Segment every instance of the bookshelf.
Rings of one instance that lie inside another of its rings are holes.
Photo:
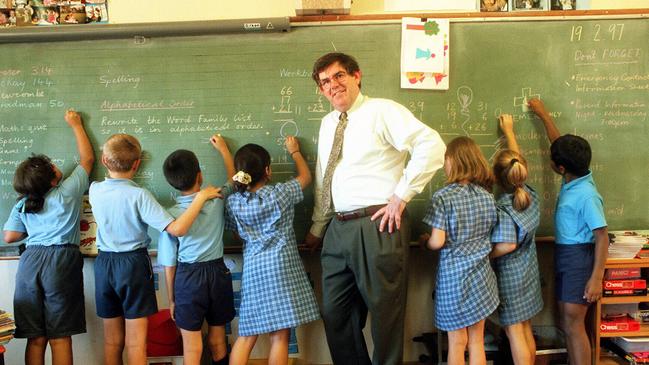
[[[600,332],[602,305],[609,304],[634,303],[649,302],[649,295],[644,296],[605,297],[603,297],[596,303],[593,317],[593,335],[591,338],[591,345],[593,353],[593,364],[597,365],[601,364],[600,359],[600,339],[604,338],[619,337],[649,337],[649,324],[643,324],[638,331],[622,332]],[[605,265],[605,269],[618,268],[630,268],[634,267],[649,268],[649,259],[645,258],[636,258],[632,259],[608,259]]]

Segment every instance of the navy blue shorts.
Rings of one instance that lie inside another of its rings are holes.
[[[20,258],[15,282],[14,309],[16,327],[15,338],[32,338],[37,337],[58,338],[86,332],[83,280],[83,259],[78,246],[71,244],[42,246],[33,245],[29,246]]]
[[[178,263],[174,285],[175,308],[174,317],[178,327],[190,331],[200,330],[205,319],[209,326],[221,326],[231,321],[235,314],[231,273],[224,263],[223,258],[215,260],[188,264]]]
[[[575,244],[573,245],[555,244],[555,293],[557,300],[563,302],[590,305],[583,297],[586,286],[592,274],[594,262],[594,244]]]
[[[102,318],[113,318],[122,316],[128,319],[143,318],[158,312],[153,279],[153,272],[149,255],[145,247],[129,252],[104,252],[100,251],[95,261],[95,294],[97,315]]]

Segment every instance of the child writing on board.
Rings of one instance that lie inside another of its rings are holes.
[[[214,199],[205,203],[190,230],[183,237],[176,237],[166,232],[162,232],[158,243],[158,254],[157,261],[165,267],[166,282],[171,312],[176,324],[180,328],[183,340],[184,365],[199,365],[203,351],[202,330],[203,320],[208,322],[208,341],[213,365],[228,365],[225,325],[231,321],[235,315],[231,274],[223,261],[224,199]],[[193,152],[186,150],[176,150],[168,156],[163,165],[164,174],[168,183],[181,192],[180,196],[176,197],[176,204],[168,210],[172,216],[178,217],[185,211],[196,197],[203,182],[203,177],[197,157]],[[234,175],[234,163],[230,152],[224,139],[219,135],[214,135],[209,139],[212,144],[222,155],[228,178]],[[232,188],[222,190],[225,199],[227,195],[226,191]]]
[[[500,116],[500,127],[507,142],[507,148],[498,152],[494,158],[493,169],[496,182],[502,193],[497,200],[498,214],[498,222],[491,233],[491,240],[494,245],[491,253],[498,281],[500,304],[498,308],[500,323],[504,328],[509,340],[513,360],[516,365],[533,365],[535,360],[536,348],[530,319],[542,310],[543,304],[535,240],[535,234],[540,221],[540,208],[537,193],[525,183],[528,174],[527,163],[520,151],[514,132],[514,122],[511,115],[505,114]]]
[[[72,364],[73,359],[71,335],[86,332],[85,313],[83,290],[83,259],[79,250],[80,238],[80,211],[83,194],[88,188],[89,178],[94,162],[94,154],[80,115],[69,109],[65,115],[65,120],[73,130],[80,159],[79,163],[68,177],[63,180],[61,172],[46,155],[32,155],[19,165],[14,175],[13,186],[19,197],[4,226],[4,240],[8,243],[26,239],[26,251],[21,255],[16,277],[14,299],[14,311],[16,327],[15,338],[27,338],[25,364],[43,364],[47,343],[51,348],[53,364]]]
[[[290,328],[316,320],[320,317],[316,300],[299,255],[293,225],[294,205],[303,200],[303,189],[311,183],[311,176],[306,162],[300,151],[297,138],[289,136],[285,142],[286,149],[296,163],[297,176],[284,183],[267,185],[271,178],[270,154],[262,147],[255,144],[247,144],[237,151],[234,159],[237,172],[233,178],[235,191],[227,200],[227,229],[236,230],[244,242],[243,269],[238,337],[232,349],[230,365],[245,365],[259,334],[269,333],[271,346],[269,357],[269,364],[287,364]]]
[[[104,361],[106,365],[122,364],[122,353],[125,345],[129,365],[146,365],[147,316],[158,312],[154,288],[152,268],[147,248],[151,240],[147,232],[149,226],[160,231],[165,231],[176,236],[183,236],[187,232],[206,201],[219,196],[219,188],[208,187],[200,191],[186,211],[175,219],[160,205],[149,191],[139,186],[132,180],[140,167],[142,150],[139,142],[135,137],[125,134],[115,134],[104,143],[102,154],[102,164],[107,168],[109,177],[101,182],[94,181],[89,188],[89,196],[97,226],[97,244],[99,253],[95,261],[95,297],[98,316],[103,319],[104,331]]]
[[[602,283],[609,242],[602,198],[598,192],[590,170],[591,150],[589,143],[581,137],[569,134],[561,135],[542,101],[538,99],[532,99],[529,103],[529,107],[542,121],[551,145],[550,150],[552,170],[561,175],[563,179],[556,206],[554,223],[555,231],[555,294],[558,301],[562,329],[565,333],[569,357],[571,364],[583,365],[591,363],[591,349],[586,329],[585,319],[589,305],[600,299],[602,294]]]
[[[435,313],[436,325],[441,330],[448,331],[449,350],[448,351],[448,364],[464,364],[464,353],[468,346],[471,364],[485,363],[484,336],[485,319],[495,310],[499,303],[496,278],[489,262],[489,254],[491,250],[490,233],[497,220],[497,211],[493,197],[489,191],[493,183],[492,173],[478,145],[468,137],[458,137],[449,143],[446,150],[444,167],[448,185],[434,193],[423,221],[433,228],[427,243],[429,249],[440,250],[440,258],[436,283]]]

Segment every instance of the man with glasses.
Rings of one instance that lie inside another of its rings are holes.
[[[437,169],[443,166],[445,146],[438,133],[417,120],[407,108],[391,100],[366,97],[361,92],[361,72],[355,58],[342,53],[328,53],[314,63],[312,77],[335,110],[324,117],[320,128],[316,172],[313,224],[304,241],[312,248],[317,248],[324,239],[321,257],[323,288],[323,316],[328,343],[334,364],[398,364],[402,363],[404,318],[407,290],[407,272],[410,232],[406,204],[425,187]],[[362,331],[365,325],[368,309],[372,318],[373,357],[370,361]]]

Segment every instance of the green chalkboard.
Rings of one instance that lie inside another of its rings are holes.
[[[537,21],[470,23],[452,23],[450,38],[450,89],[446,91],[400,90],[400,28],[399,24],[295,27],[288,33],[195,36],[140,39],[82,41],[2,45],[0,67],[0,220],[4,221],[14,201],[11,179],[16,165],[32,151],[49,154],[66,173],[73,169],[76,153],[73,136],[62,118],[65,108],[73,107],[82,112],[98,156],[104,139],[117,132],[136,134],[145,149],[145,160],[136,181],[151,190],[165,206],[171,204],[174,193],[161,174],[161,163],[171,151],[181,147],[195,150],[202,164],[206,180],[218,185],[225,180],[222,162],[207,140],[212,133],[222,133],[231,143],[232,151],[251,141],[265,146],[272,153],[274,179],[281,182],[294,174],[294,165],[282,145],[284,135],[298,134],[307,157],[313,167],[320,119],[331,109],[310,78],[311,63],[319,56],[334,49],[356,55],[363,72],[363,92],[369,96],[391,98],[407,106],[416,116],[439,132],[446,141],[460,135],[470,135],[481,145],[486,156],[492,156],[499,145],[496,117],[502,112],[515,114],[518,138],[531,164],[531,184],[539,191],[543,201],[540,235],[552,235],[552,213],[560,181],[548,167],[547,144],[541,125],[520,105],[523,98],[538,94],[554,114],[562,132],[578,133],[590,141],[594,151],[592,168],[604,200],[611,229],[649,227],[649,153],[649,70],[648,21],[639,19],[577,20],[562,21]],[[433,191],[444,184],[441,171],[424,191],[408,207],[418,223]],[[310,223],[313,198],[309,188],[304,202],[297,209],[295,224],[299,241]],[[106,170],[98,163],[92,177],[101,180]]]

